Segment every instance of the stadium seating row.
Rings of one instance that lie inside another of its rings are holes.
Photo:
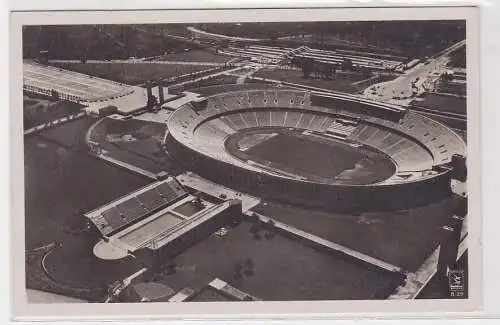
[[[130,86],[111,81],[98,78],[71,71],[48,66],[41,65],[33,62],[24,62],[23,69],[23,83],[25,90],[50,96],[52,90],[56,91],[61,99],[65,99],[76,102],[80,101],[91,102],[106,100],[112,98],[122,97],[133,93],[134,89]]]
[[[225,51],[246,57],[260,57],[268,60],[272,62],[277,63],[285,58],[297,57],[315,59],[313,60],[334,64],[340,64],[346,59],[351,60],[353,64],[362,67],[381,70],[388,69],[394,69],[402,63],[396,60],[383,58],[376,58],[362,55],[361,53],[358,55],[350,53],[341,53],[334,51],[315,49],[310,48],[306,46],[302,46],[299,48],[286,48],[257,45],[252,45],[247,47],[239,47],[231,46],[227,49]]]
[[[175,181],[167,181],[140,193],[134,196],[109,205],[100,213],[101,218],[95,219],[95,223],[100,229],[101,233],[108,235],[132,223],[145,216],[149,215],[153,212],[177,200],[186,195],[186,193]]]
[[[175,134],[182,134],[186,144],[194,149],[221,160],[239,166],[244,164],[224,150],[224,141],[230,135],[247,128],[264,127],[279,127],[304,129],[320,133],[328,133],[347,138],[351,141],[373,147],[390,156],[398,166],[398,172],[409,172],[430,170],[434,166],[448,163],[454,153],[465,154],[465,144],[456,134],[441,124],[408,111],[398,123],[371,116],[346,112],[341,108],[324,108],[311,106],[310,95],[305,91],[272,89],[266,90],[236,91],[208,97],[206,108],[200,110],[188,105],[175,112],[169,122],[169,130]],[[246,169],[256,168],[245,164]]]
[[[398,172],[418,171],[431,169],[434,161],[430,153],[421,146],[400,134],[378,127],[364,124],[360,124],[350,136],[349,139],[356,142],[364,144],[377,149],[383,152],[392,158],[398,166]]]
[[[316,59],[315,60],[328,62],[335,63],[341,63],[344,59],[348,59],[352,61],[352,63],[358,66],[366,67],[374,69],[393,69],[397,67],[401,62],[393,60],[384,59],[380,59],[349,54],[343,53],[339,53],[334,51],[330,51],[315,49],[307,48],[303,51],[297,56]]]

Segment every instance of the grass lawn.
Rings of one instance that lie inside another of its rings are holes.
[[[205,62],[224,63],[234,58],[230,56],[221,55],[213,53],[208,51],[200,50],[192,50],[192,51],[180,53],[176,53],[168,54],[161,56],[160,60],[169,61],[176,61],[197,62]]]
[[[410,271],[415,271],[438,245],[442,233],[441,228],[452,215],[452,199],[447,199],[430,205],[411,209],[406,211],[362,213],[358,215],[353,215],[308,209],[270,202],[256,206],[255,211],[318,236],[356,250],[368,255],[398,266]]]
[[[290,70],[280,69],[274,70],[264,69],[257,72],[254,76],[270,79],[316,87],[325,89],[350,93],[358,93],[371,85],[385,80],[372,79],[370,82],[370,77],[357,76],[355,80],[350,80],[340,79],[334,80],[312,79],[314,78],[307,79],[303,78],[302,71],[296,70]],[[366,82],[361,82],[359,85],[353,84],[366,79]],[[394,78],[393,76],[389,80]]]
[[[24,168],[25,172],[25,233],[26,249],[30,250],[56,241],[62,244],[62,248],[57,248],[44,260],[52,279],[45,277],[41,269],[40,255],[27,254],[26,267],[27,287],[35,289],[46,290],[86,299],[94,300],[100,293],[96,292],[100,287],[122,277],[130,274],[137,269],[137,265],[116,263],[105,263],[94,257],[92,249],[97,240],[95,233],[82,232],[84,225],[84,213],[147,184],[149,180],[91,157],[82,146],[85,133],[94,120],[89,118],[83,118],[25,138]]]
[[[252,232],[253,225],[247,220],[230,229],[228,234],[220,238],[212,235],[179,255],[175,258],[176,270],[174,274],[164,276],[161,282],[178,290],[187,286],[197,291],[216,277],[241,290],[264,300],[323,300],[346,299],[369,299],[393,280],[392,275],[375,271],[326,251],[320,251],[298,240],[290,238],[271,229],[262,229]]]
[[[66,101],[62,101],[54,102],[52,99],[41,96],[24,96],[23,105],[23,115],[24,129],[28,129],[35,126],[51,121],[73,114],[79,113],[83,107],[82,105]]]
[[[450,96],[446,96],[435,94],[426,94],[422,101],[418,100],[413,101],[412,104],[425,107],[430,109],[448,112],[466,115],[467,111],[467,100],[461,98]]]
[[[157,173],[163,171],[168,171],[169,173],[176,174],[180,172],[179,168],[164,151],[161,145],[161,138],[164,134],[166,129],[166,124],[134,119],[126,120],[120,120],[109,118],[105,118],[99,122],[93,130],[90,138],[101,145],[101,147],[107,151],[107,155],[111,157],[148,171],[153,173]],[[108,136],[115,137],[132,136],[131,140],[127,140],[111,141]]]
[[[140,63],[113,63],[72,63],[54,64],[57,66],[66,69],[115,81],[133,85],[140,84],[148,80],[159,80],[164,78],[177,76],[209,69],[211,67],[185,64]]]

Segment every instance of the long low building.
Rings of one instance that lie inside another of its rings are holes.
[[[44,95],[51,96],[53,91],[57,92],[59,98],[75,102],[96,102],[129,95],[134,92],[134,88],[130,86],[112,81],[75,72],[58,68],[43,65],[33,62],[25,61],[23,65],[23,87],[27,91]]]

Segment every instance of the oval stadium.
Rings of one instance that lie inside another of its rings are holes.
[[[451,169],[449,165],[454,155],[465,155],[466,147],[464,141],[455,133],[444,125],[416,113],[391,105],[374,102],[353,96],[315,93],[308,91],[272,87],[260,90],[241,90],[218,93],[186,104],[173,113],[167,124],[166,144],[168,152],[187,167],[204,177],[241,190],[261,196],[319,207],[338,209],[396,209],[429,203],[449,195]]]

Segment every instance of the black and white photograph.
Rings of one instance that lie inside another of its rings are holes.
[[[480,215],[469,216],[472,177],[478,177],[469,160],[469,137],[478,124],[469,125],[471,113],[477,118],[480,106],[470,100],[470,55],[470,19],[450,19],[374,19],[310,20],[299,12],[294,20],[257,20],[222,21],[172,22],[109,22],[23,23],[18,62],[22,71],[22,89],[15,89],[22,114],[22,151],[23,233],[15,234],[25,249],[16,251],[23,258],[23,294],[28,304],[136,303],[140,305],[156,302],[181,305],[197,302],[240,302],[242,306],[270,302],[368,301],[457,302],[468,302],[472,291],[471,258],[478,252],[470,249],[470,225],[479,221]]]

